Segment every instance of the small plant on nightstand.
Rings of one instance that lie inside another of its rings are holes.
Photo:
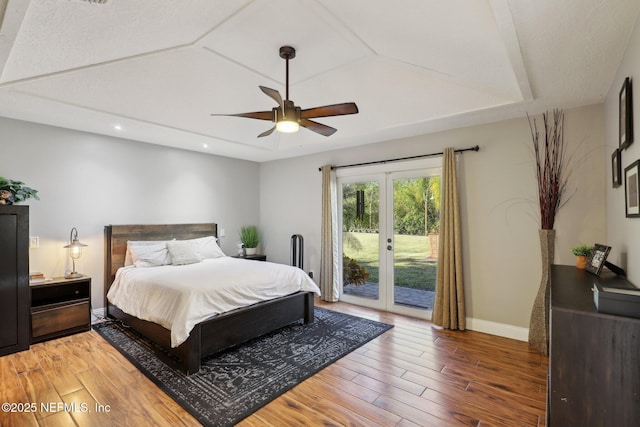
[[[576,256],[576,268],[581,269],[585,269],[587,261],[593,250],[593,246],[588,245],[584,244],[581,244],[576,246],[571,249],[572,253]]]
[[[259,233],[256,226],[251,225],[249,226],[242,226],[240,236],[246,251],[246,255],[253,255],[256,253],[256,249],[259,243],[260,239]]]

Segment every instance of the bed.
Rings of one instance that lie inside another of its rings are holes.
[[[217,235],[217,225],[213,223],[197,224],[131,225],[105,225],[105,265],[104,292],[106,312],[107,317],[117,319],[157,344],[163,351],[158,351],[159,355],[168,363],[187,374],[196,373],[199,369],[202,358],[251,339],[265,334],[299,320],[310,324],[314,319],[314,291],[300,291],[220,314],[196,324],[190,332],[185,342],[173,348],[171,330],[157,323],[141,319],[126,312],[109,301],[107,295],[115,279],[118,269],[125,266],[125,257],[128,241],[140,241],[185,240]],[[259,261],[241,261],[248,263]]]

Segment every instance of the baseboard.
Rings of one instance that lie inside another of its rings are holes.
[[[522,341],[528,341],[528,335],[529,329],[485,320],[472,318],[466,318],[466,327],[471,330],[490,334]]]
[[[522,341],[528,341],[528,328],[517,327],[512,325],[504,324],[480,319],[470,318],[466,318],[466,325],[467,329],[475,331]],[[92,322],[105,318],[105,308],[92,309]]]

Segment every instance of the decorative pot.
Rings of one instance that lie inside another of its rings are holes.
[[[246,247],[245,250],[245,254],[248,255],[255,255],[256,253],[256,248],[250,248]]]
[[[531,315],[529,329],[529,336],[528,340],[530,348],[544,355],[548,355],[549,329],[550,291],[550,269],[553,262],[554,256],[555,230],[548,230],[540,229],[539,233],[542,261],[542,274],[540,286],[533,305]]]
[[[14,201],[14,198],[13,193],[7,190],[0,190],[0,205],[12,205]]]
[[[581,269],[585,269],[588,261],[588,257],[586,256],[576,256],[576,268]]]

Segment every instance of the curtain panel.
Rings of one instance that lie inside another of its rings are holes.
[[[336,177],[335,171],[332,170],[330,165],[326,165],[321,168],[322,172],[322,213],[321,236],[321,251],[320,268],[319,285],[321,292],[321,297],[324,301],[335,302],[339,300],[339,291],[341,267],[338,244],[337,196]]]
[[[457,183],[456,157],[454,149],[450,147],[445,149],[443,155],[443,163],[441,183],[441,219],[435,299],[432,317],[432,322],[436,325],[449,329],[455,329],[464,330],[466,326],[463,277],[462,270],[462,252]]]

